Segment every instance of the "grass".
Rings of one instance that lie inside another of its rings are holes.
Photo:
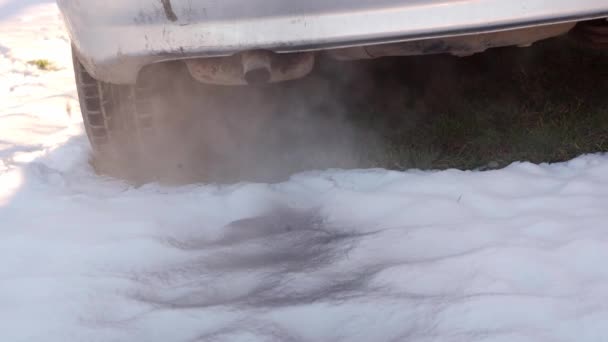
[[[497,49],[467,58],[458,58],[447,56],[432,56],[409,58],[393,58],[371,62],[359,62],[357,67],[367,70],[365,76],[336,85],[334,95],[344,98],[358,92],[360,101],[345,101],[356,125],[362,129],[373,131],[383,142],[367,154],[371,155],[367,165],[401,170],[410,168],[431,169],[482,169],[502,167],[515,161],[556,162],[568,160],[582,154],[608,151],[608,53],[583,49],[566,38],[551,40],[528,49],[511,48]],[[362,85],[363,80],[372,84]]]
[[[50,61],[46,59],[34,59],[36,60],[31,60],[27,62],[30,65],[36,66],[39,70],[48,71],[50,71],[57,70],[56,66]]]

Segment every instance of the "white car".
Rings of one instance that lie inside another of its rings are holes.
[[[57,0],[72,39],[76,76],[81,106],[87,132],[97,157],[132,166],[146,159],[154,159],[155,148],[148,148],[164,130],[162,116],[167,116],[167,106],[157,105],[155,99],[176,89],[173,79],[186,74],[190,79],[209,84],[234,86],[273,83],[305,77],[312,70],[317,57],[322,54],[341,60],[369,59],[381,57],[445,53],[461,56],[471,55],[493,47],[516,45],[527,46],[540,40],[565,34],[577,26],[581,38],[605,45],[608,40],[608,1],[604,0],[249,0],[127,0],[115,1],[81,0]]]

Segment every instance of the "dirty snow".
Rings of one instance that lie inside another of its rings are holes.
[[[69,42],[54,4],[45,1],[0,1],[0,335],[2,341],[608,341],[608,235],[608,155],[590,155],[557,165],[518,164],[492,172],[392,172],[377,170],[307,172],[280,184],[193,185],[178,187],[151,185],[134,188],[120,181],[95,175],[88,163],[90,151],[81,124],[70,65]],[[53,61],[58,71],[40,71],[26,62],[40,57]]]

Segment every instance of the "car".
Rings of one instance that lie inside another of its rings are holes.
[[[161,174],[167,161],[157,162],[167,140],[168,120],[189,98],[198,97],[216,100],[210,87],[234,87],[236,95],[242,87],[257,87],[302,78],[308,75],[321,56],[341,61],[431,54],[472,55],[494,47],[515,46],[526,47],[538,41],[574,31],[579,39],[604,47],[608,39],[608,0],[314,0],[298,1],[276,0],[126,0],[105,2],[96,0],[57,0],[71,38],[76,80],[85,129],[95,154],[99,160],[140,172],[144,167],[150,175]],[[221,141],[235,132],[220,131],[210,118],[207,135]],[[173,101],[158,101],[169,96]],[[194,86],[192,82],[209,86]],[[224,101],[231,102],[230,95]]]

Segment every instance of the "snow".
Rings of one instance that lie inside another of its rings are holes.
[[[3,341],[608,341],[608,270],[603,263],[608,259],[608,155],[589,155],[556,165],[517,163],[498,171],[391,172],[383,170],[309,171],[280,184],[193,185],[173,187],[152,184],[135,188],[121,181],[96,175],[88,162],[90,151],[79,116],[69,55],[69,42],[54,4],[0,0],[0,34],[0,286],[0,330]],[[40,71],[26,61],[45,57],[55,63],[57,71]]]

